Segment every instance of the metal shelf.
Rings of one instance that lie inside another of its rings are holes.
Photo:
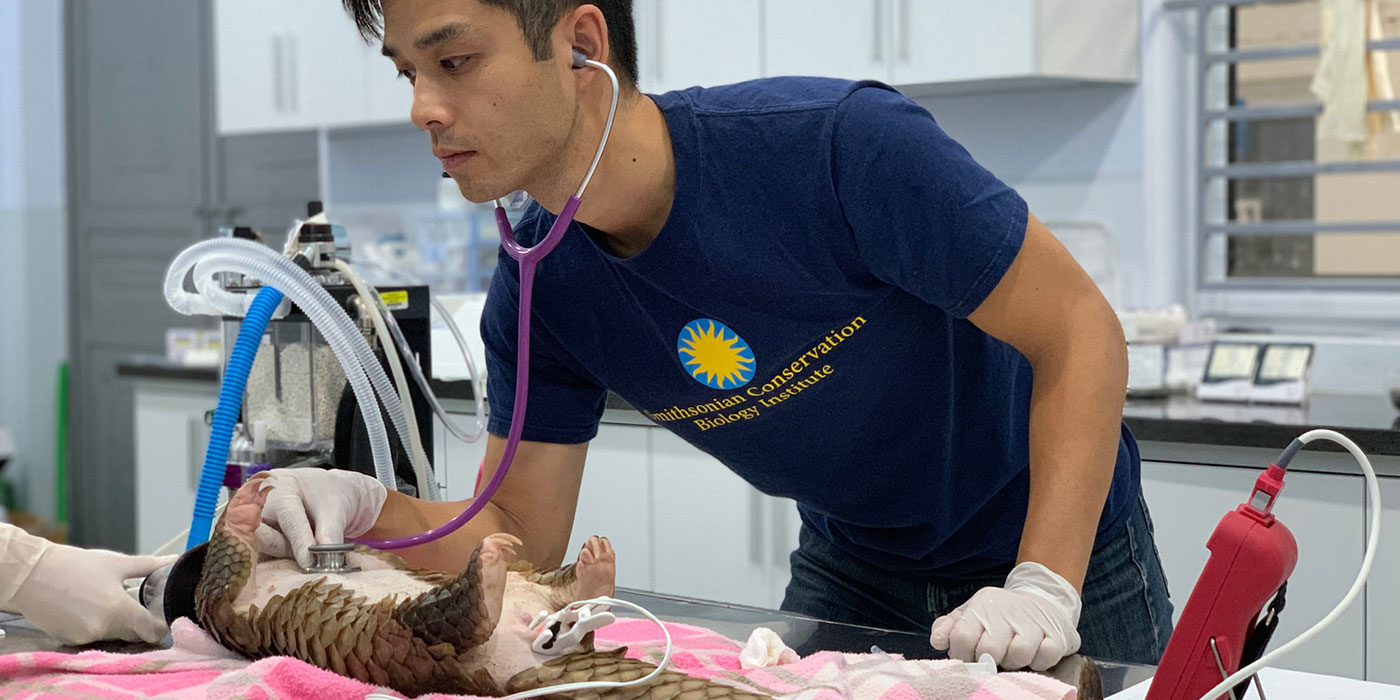
[[[1255,223],[1239,223],[1207,225],[1202,230],[1205,235],[1225,235],[1260,236],[1335,234],[1387,234],[1400,233],[1400,221],[1352,222],[1322,223],[1305,220],[1303,221],[1267,221]]]
[[[1247,163],[1203,168],[1203,174],[1205,178],[1254,179],[1280,177],[1303,177],[1324,174],[1400,171],[1400,160],[1382,160],[1380,161],[1347,161],[1318,163],[1313,161],[1284,161],[1264,163]]]

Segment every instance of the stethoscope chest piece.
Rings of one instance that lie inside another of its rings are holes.
[[[348,562],[348,554],[354,550],[354,544],[344,543],[346,544],[322,544],[310,545],[309,550],[314,560],[313,565],[305,569],[305,573],[322,573],[345,574],[361,571],[360,567],[354,566]]]

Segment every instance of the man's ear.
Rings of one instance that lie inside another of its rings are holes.
[[[602,12],[596,5],[584,4],[567,13],[561,20],[559,30],[556,34],[557,40],[562,42],[571,57],[574,51],[580,52],[587,59],[608,63],[610,58],[610,47],[608,41],[608,28]],[[573,65],[579,67],[576,60]]]

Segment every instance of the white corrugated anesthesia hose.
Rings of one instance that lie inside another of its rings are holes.
[[[411,459],[417,480],[425,491],[419,495],[433,501],[442,500],[433,474],[423,447],[409,385],[404,373],[402,361],[386,325],[386,314],[376,290],[371,289],[354,269],[345,261],[337,259],[334,266],[355,289],[369,312],[374,329],[388,361],[404,410],[412,448]]]
[[[391,417],[397,412],[399,421],[403,420],[402,406],[364,339],[332,298],[305,271],[274,251],[254,242],[237,239],[214,239],[195,244],[178,255],[167,272],[165,294],[168,304],[179,313],[223,315],[211,301],[185,291],[184,280],[191,268],[198,267],[209,273],[231,271],[255,277],[277,288],[301,308],[330,344],[360,405],[368,434],[377,477],[388,489],[397,490],[385,426],[374,394],[377,388]],[[372,360],[367,367],[363,359],[367,356]]]
[[[308,274],[294,263],[257,244],[252,244],[272,261],[276,261],[275,271],[286,284],[299,285],[295,288],[306,293],[303,297],[320,310],[325,323],[308,313],[308,317],[339,355],[332,337],[343,338],[341,347],[345,348],[364,370],[397,433],[400,444],[406,454],[413,455],[412,444],[407,429],[407,422],[402,403],[375,355],[340,305]],[[233,271],[263,279],[263,276],[227,267],[245,260],[236,256],[221,259],[222,253],[210,253],[194,265],[195,280],[212,279],[220,272]],[[298,299],[293,299],[305,312],[307,307]],[[224,239],[239,242],[248,242],[237,239]]]

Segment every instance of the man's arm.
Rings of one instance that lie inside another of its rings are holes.
[[[463,570],[479,539],[496,532],[509,532],[525,542],[519,553],[522,558],[542,567],[556,567],[564,557],[574,518],[588,443],[558,444],[521,441],[509,472],[489,504],[457,531],[434,542],[397,551],[410,565],[446,571]],[[443,524],[461,512],[470,501],[430,502],[391,492],[374,526],[363,537],[378,539],[415,534]],[[505,447],[505,438],[489,435],[485,459],[486,471],[481,482],[484,487],[494,473]]]
[[[978,328],[1018,349],[1029,361],[1034,375],[1029,430],[1030,487],[1029,504],[1017,562],[1039,562],[1081,589],[1115,465],[1127,378],[1127,354],[1122,330],[1115,313],[1087,275],[1040,221],[1028,214],[1027,232],[1020,252],[997,286],[969,318]]]

